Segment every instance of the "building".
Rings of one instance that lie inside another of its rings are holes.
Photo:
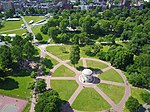
[[[2,2],[3,11],[6,11],[10,9],[14,9],[13,4],[13,2],[11,1],[2,1],[1,4]]]
[[[80,78],[80,81],[84,83],[92,83],[94,79],[92,74],[94,73],[89,69],[84,69],[82,72],[82,74]]]

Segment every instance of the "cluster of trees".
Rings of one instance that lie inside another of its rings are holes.
[[[127,101],[125,105],[130,112],[140,112],[140,107],[141,105],[138,101],[138,100],[131,96],[130,96]]]
[[[28,39],[23,39],[22,37],[18,36],[16,36],[11,43],[4,45],[0,47],[0,69],[5,72],[11,69],[13,70],[17,70],[22,68],[24,67],[24,63],[29,60],[34,58],[34,57],[37,53],[37,51],[31,43],[31,42],[28,41]]]
[[[147,39],[149,34],[148,35],[149,30],[148,25],[149,27],[149,12],[150,14],[149,8],[147,8],[140,10],[133,8],[129,9],[125,7],[121,9],[119,8],[112,8],[112,10],[108,9],[100,13],[101,9],[97,7],[95,10],[82,11],[76,10],[67,10],[56,12],[58,13],[54,15],[52,19],[51,17],[47,24],[42,27],[41,30],[44,34],[47,34],[57,43],[61,42],[62,43],[70,42],[78,44],[82,44],[82,43],[86,44],[90,41],[97,39],[101,41],[109,41],[114,42],[114,39],[118,37],[122,40],[129,40],[133,39],[133,42],[137,37],[138,39],[138,34],[136,33],[140,33],[146,36],[143,38]],[[138,43],[141,44],[143,43]]]
[[[49,90],[51,91],[47,91],[39,95],[38,96],[37,102],[35,106],[35,112],[60,112],[61,111],[62,101],[60,98],[58,93],[54,90]]]
[[[135,98],[131,96],[130,96],[127,101],[125,105],[127,109],[131,112],[141,112],[142,108],[142,104],[140,104],[138,100]],[[145,92],[141,94],[140,95],[142,99],[142,100],[148,104],[150,104],[150,96],[149,98],[150,94],[149,92]]]

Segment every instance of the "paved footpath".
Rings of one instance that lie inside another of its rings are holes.
[[[81,73],[80,71],[76,70],[77,69],[67,64],[68,61],[69,63],[69,60],[63,61],[57,57],[50,53],[45,50],[46,46],[40,46],[41,54],[41,56],[46,55],[46,54],[52,58],[58,61],[59,63],[50,70],[50,76],[43,76],[42,76],[36,78],[41,78],[46,80],[47,86],[47,88],[50,88],[50,80],[75,80],[78,84],[79,86],[73,94],[68,101],[70,105],[72,104],[80,92],[84,87],[91,87],[95,89],[112,107],[112,109],[118,112],[122,112],[123,110],[124,105],[130,95],[130,87],[128,83],[126,78],[121,71],[112,67],[110,63],[101,60],[90,58],[82,58],[80,59],[84,62],[83,63],[84,68],[87,68],[87,65],[86,60],[90,60],[100,62],[105,64],[109,66],[105,68],[100,71],[101,72],[99,73],[104,72],[112,68],[113,69],[120,74],[120,75],[124,81],[124,83],[113,82],[111,81],[101,80],[101,83],[110,84],[110,85],[123,86],[125,87],[125,92],[123,97],[121,101],[117,104],[114,103],[100,88],[98,88],[96,84],[83,84],[79,79],[79,77]],[[60,67],[61,65],[63,65],[70,69],[71,70],[75,72],[76,76],[74,77],[53,77],[51,76],[59,66]],[[71,112],[68,110],[68,111],[65,109],[64,108],[65,112]],[[65,106],[63,106],[68,108],[68,104]],[[94,74],[95,77],[97,77],[99,76]],[[77,112],[77,110],[72,110],[75,112]]]

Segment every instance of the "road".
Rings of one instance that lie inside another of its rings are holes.
[[[26,27],[26,28],[28,31],[29,32],[33,34],[33,41],[36,42],[38,41],[35,39],[35,35],[32,30],[31,28],[26,21],[22,15],[21,17],[22,19]]]

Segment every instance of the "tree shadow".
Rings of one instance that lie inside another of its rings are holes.
[[[75,68],[80,71],[84,70],[84,67],[83,66],[79,66]]]
[[[74,112],[69,103],[70,102],[68,102],[64,100],[63,101],[62,111],[60,112]]]
[[[146,108],[144,108],[141,104],[139,111],[142,112],[146,112]]]
[[[88,67],[89,70],[90,68],[93,72],[93,74],[99,74],[103,72],[98,68]]]
[[[17,81],[11,78],[3,78],[5,79],[1,79],[0,82],[0,89],[7,90],[11,90],[19,88],[18,84],[19,84]]]

